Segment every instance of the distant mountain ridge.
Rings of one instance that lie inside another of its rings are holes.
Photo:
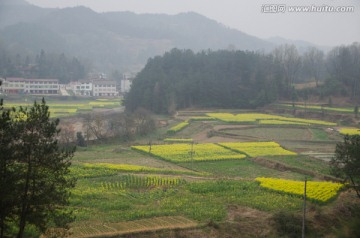
[[[80,7],[56,9],[41,8],[30,4],[23,0],[0,0],[0,41],[13,51],[38,53],[42,49],[48,52],[64,53],[78,57],[88,59],[92,61],[97,70],[108,71],[117,70],[121,72],[130,71],[138,71],[144,66],[148,58],[160,55],[173,48],[200,50],[236,49],[240,50],[263,51],[268,51],[274,48],[275,44],[270,42],[227,27],[222,24],[194,12],[182,13],[176,15],[156,14],[137,14],[129,12],[120,12],[98,13],[86,7]]]

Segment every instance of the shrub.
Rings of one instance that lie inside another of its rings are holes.
[[[302,219],[300,215],[298,215],[284,211],[276,212],[273,216],[273,221],[275,222],[275,226],[277,231],[280,236],[287,236],[292,238],[296,238],[301,237],[302,233]]]

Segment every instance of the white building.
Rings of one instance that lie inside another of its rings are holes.
[[[14,78],[8,78],[3,81],[2,89],[4,93],[19,93],[47,95],[50,94],[50,95],[54,95],[59,93],[59,83],[57,79],[34,79]]]
[[[123,78],[121,80],[120,87],[120,91],[121,93],[125,93],[129,92],[132,84],[132,82],[135,77],[135,75],[131,74],[123,74]]]
[[[82,80],[75,82],[71,82],[70,85],[71,85],[71,89],[74,93],[75,95],[80,96],[92,96],[93,88],[93,83],[89,81]]]
[[[105,80],[97,80],[92,82],[93,88],[93,96],[118,96],[118,93],[116,89],[116,83],[115,81]]]

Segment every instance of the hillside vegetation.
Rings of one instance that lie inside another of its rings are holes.
[[[360,43],[353,43],[352,45],[336,47],[325,56],[320,50],[313,48],[309,49],[304,55],[300,55],[294,45],[283,45],[277,48],[270,54],[245,51],[230,51],[226,50],[214,51],[204,51],[196,53],[190,50],[182,50],[174,49],[161,56],[150,58],[142,71],[138,74],[126,99],[125,104],[128,110],[134,110],[140,106],[156,113],[173,113],[177,110],[190,107],[225,108],[254,108],[268,104],[279,99],[285,99],[294,102],[298,100],[308,101],[311,96],[317,97],[319,101],[335,96],[348,97],[354,104],[358,103],[360,71],[358,66],[360,57]],[[315,80],[316,86],[312,88],[295,89],[294,84],[299,81],[303,81],[307,79]]]
[[[276,83],[277,77],[276,76],[277,72],[268,68],[272,63],[271,58],[253,52],[233,51],[202,52],[196,54],[189,50],[180,51],[174,48],[171,52],[167,53],[163,56],[150,59],[145,67],[138,75],[133,83],[132,88],[126,99],[126,105],[127,109],[133,110],[140,106],[151,110],[157,113],[166,113],[179,108],[183,108],[195,106],[204,107],[245,108],[249,108],[261,105],[271,102],[277,98],[279,90],[282,88],[282,82]]]

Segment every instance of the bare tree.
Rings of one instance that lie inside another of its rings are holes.
[[[310,77],[314,79],[316,83],[316,87],[318,87],[320,78],[324,67],[324,53],[320,50],[315,47],[310,47],[307,52],[304,53],[303,60],[303,66]]]
[[[87,115],[84,120],[83,127],[83,129],[86,134],[87,140],[93,138],[98,140],[102,140],[106,138],[108,130],[107,129],[107,121],[106,121],[104,116],[103,115],[95,114],[96,115],[92,114],[91,115]]]
[[[301,59],[296,47],[292,45],[285,44],[280,46],[275,49],[274,48],[273,54],[275,61],[277,61],[281,66],[284,76],[284,78],[286,86],[286,90],[289,95],[290,95],[292,88],[292,86],[294,82],[301,64]]]
[[[85,137],[87,141],[91,139],[102,140],[113,137],[117,137],[121,138],[125,140],[130,140],[136,135],[144,135],[154,130],[156,126],[150,112],[144,109],[138,109],[133,113],[118,113],[105,116],[97,114],[91,114],[84,117],[83,126],[83,130]]]
[[[154,130],[155,128],[155,123],[151,116],[151,113],[147,110],[142,108],[138,108],[134,113],[133,115],[135,127],[136,127],[136,133],[142,135],[144,135]]]
[[[64,124],[60,126],[61,130],[59,134],[59,142],[63,144],[68,145],[73,142],[75,141],[75,130],[73,125],[69,124]]]
[[[336,47],[328,53],[327,58],[327,69],[330,74],[336,79],[343,82],[346,85],[351,88],[351,95],[352,99],[356,98],[359,90],[360,72],[360,43],[354,43],[349,46],[344,46]]]

